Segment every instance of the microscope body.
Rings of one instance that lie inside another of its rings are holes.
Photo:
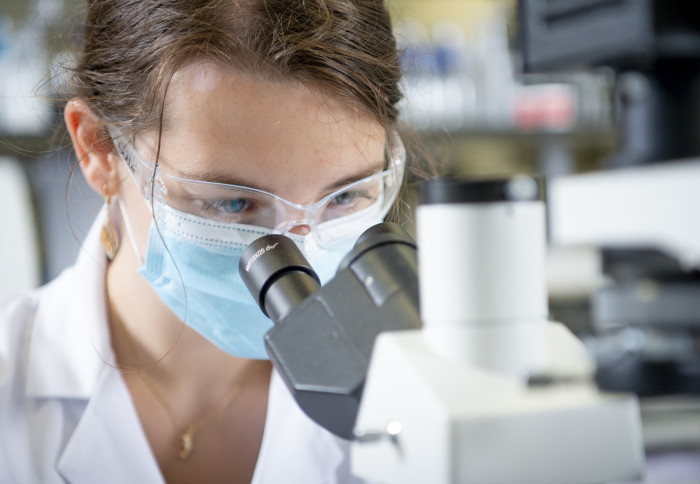
[[[350,253],[342,260],[335,277],[322,287],[316,273],[291,239],[281,235],[264,236],[252,243],[243,254],[239,268],[241,276],[263,311],[276,325],[265,334],[265,344],[268,355],[301,409],[314,421],[341,438],[352,439],[355,420],[363,393],[363,388],[375,339],[379,333],[419,328],[421,324],[418,308],[418,291],[416,249],[414,240],[397,224],[383,223],[369,228],[359,239]]]
[[[375,345],[356,426],[357,441],[352,446],[352,470],[359,476],[388,483],[586,483],[631,480],[641,476],[644,462],[638,402],[631,394],[601,394],[593,380],[594,365],[582,343],[563,325],[547,320],[547,294],[545,276],[545,209],[532,178],[489,182],[429,181],[423,185],[417,215],[422,330],[379,334]]]
[[[266,334],[265,341],[268,354],[301,408],[319,424],[342,438],[351,439],[356,415],[361,401],[365,379],[375,338],[382,332],[418,328],[420,323],[417,307],[417,286],[414,248],[401,243],[399,248],[392,246],[382,246],[360,255],[362,264],[352,261],[331,280],[308,297]]]
[[[557,381],[533,385],[516,378],[447,360],[433,350],[420,330],[382,334],[377,339],[356,424],[356,432],[361,435],[384,432],[385,437],[352,443],[352,472],[361,477],[384,483],[582,483],[630,481],[642,476],[644,461],[638,403],[632,395],[602,394],[593,383]],[[559,323],[549,322],[546,329],[547,347],[551,352],[550,364],[552,371],[561,368],[583,370],[588,365],[580,342]],[[395,437],[390,436],[394,427],[401,430]]]

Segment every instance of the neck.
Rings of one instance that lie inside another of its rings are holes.
[[[220,389],[224,393],[236,375],[243,369],[247,361],[227,354],[216,347],[182,322],[160,299],[148,282],[137,271],[137,260],[130,243],[125,240],[108,269],[106,285],[113,345],[119,365],[126,369],[145,368],[149,375],[167,391],[179,395],[208,395],[219,392],[211,389]],[[217,396],[211,398],[216,401]]]

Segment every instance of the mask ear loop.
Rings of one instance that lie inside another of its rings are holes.
[[[134,234],[133,228],[126,207],[120,201],[118,195],[111,197],[117,205],[123,221],[123,227],[126,232],[138,262],[138,268],[139,270],[145,266],[145,259],[138,247]],[[182,336],[186,323],[182,320],[180,328],[176,337],[172,344],[162,356],[148,363],[142,364],[135,368],[120,367],[118,364],[116,367],[123,371],[143,371],[148,367],[159,363],[171,353]],[[160,235],[153,208],[154,204],[153,195],[153,185],[155,182],[155,176],[149,185],[149,196],[145,201],[150,209],[153,216],[152,222]],[[138,178],[131,171],[132,178],[138,187],[140,186]],[[122,320],[118,320],[123,330],[124,328]],[[127,162],[128,168],[131,170],[132,166]],[[113,312],[111,304],[108,311]],[[118,318],[118,315],[113,315]]]
[[[113,128],[107,128],[108,135],[112,138],[114,146],[117,151],[118,156],[122,159],[127,167],[130,176],[132,180],[140,191],[142,180],[140,174],[142,167],[136,168],[136,164],[126,152],[129,149],[127,144],[122,149],[123,138],[121,134]],[[130,218],[124,205],[119,202],[118,195],[114,195],[123,221],[123,224],[135,255],[137,259],[138,263],[137,269],[141,269],[145,264],[145,260],[135,241],[133,227],[130,221]],[[152,194],[152,184],[149,189]]]
[[[124,227],[126,231],[133,250],[138,262],[138,266],[137,269],[141,269],[145,264],[145,259],[142,255],[137,245],[134,237],[133,232],[132,226],[126,209],[117,197],[116,202],[119,208],[124,223]]]

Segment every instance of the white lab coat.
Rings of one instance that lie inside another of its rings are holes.
[[[64,483],[163,483],[163,479],[148,443],[121,373],[116,369],[107,326],[104,292],[105,256],[99,241],[100,217],[82,247],[77,263],[48,285],[36,290],[9,298],[0,296],[0,484]],[[297,406],[278,375],[273,372],[264,435],[253,479],[254,484],[276,484],[283,483],[324,484],[360,482],[349,474],[348,443],[335,437],[311,421]]]

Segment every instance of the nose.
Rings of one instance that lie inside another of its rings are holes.
[[[286,211],[278,211],[276,219],[277,227],[280,228],[283,234],[288,233],[304,236],[311,232],[311,221],[309,217],[310,214],[304,210],[300,209],[292,209],[288,207]]]
[[[292,222],[285,232],[291,233],[297,235],[301,235],[303,236],[309,234],[311,230],[310,226],[306,222],[302,222],[298,223]]]

